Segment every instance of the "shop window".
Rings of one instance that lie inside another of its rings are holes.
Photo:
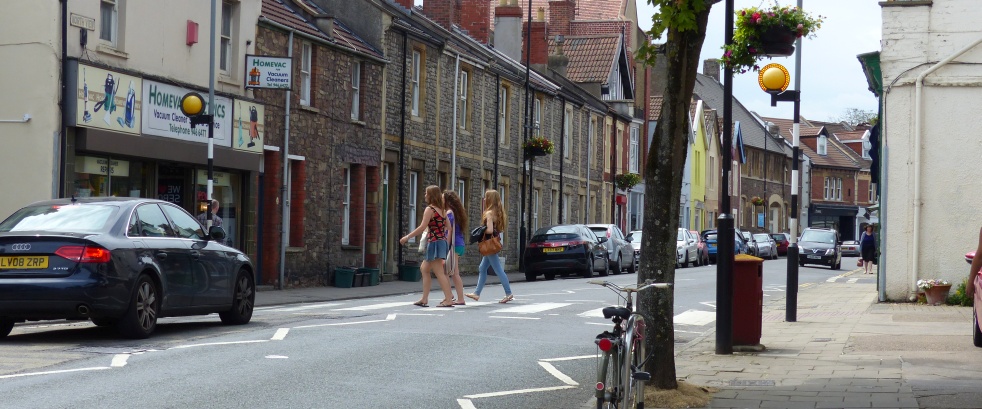
[[[306,180],[305,173],[305,161],[298,159],[291,159],[290,164],[290,231],[288,243],[290,247],[300,247],[304,246],[305,222],[304,224],[306,197],[305,196],[305,184]]]

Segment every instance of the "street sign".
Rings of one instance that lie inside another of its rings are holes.
[[[285,57],[275,57],[251,55],[246,55],[245,74],[245,88],[250,89],[281,89],[290,90],[292,85],[292,62],[291,58]]]

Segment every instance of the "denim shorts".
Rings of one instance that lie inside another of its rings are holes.
[[[432,261],[436,259],[446,259],[448,254],[448,244],[446,240],[435,240],[437,241],[432,241],[427,244],[426,254],[425,261]]]

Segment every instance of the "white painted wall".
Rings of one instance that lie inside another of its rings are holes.
[[[977,23],[982,16],[975,0],[934,0],[933,6],[883,7],[883,35],[881,61],[885,95],[885,142],[889,147],[888,167],[886,171],[888,190],[885,198],[887,238],[884,250],[887,299],[902,300],[912,296],[917,278],[944,278],[959,284],[969,272],[963,257],[966,252],[975,249],[982,218],[979,209],[979,195],[982,166],[978,166],[982,145],[978,132],[982,125],[979,108],[982,102],[982,46],[978,46],[927,77],[923,87],[921,128],[922,134],[920,163],[914,163],[915,79],[934,64],[982,37],[982,29]],[[915,167],[920,167],[921,221],[914,226]],[[919,235],[919,248],[914,248],[914,234]],[[915,251],[919,257],[918,265],[912,265]]]

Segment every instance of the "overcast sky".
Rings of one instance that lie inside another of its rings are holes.
[[[850,107],[876,112],[877,100],[870,92],[856,55],[880,50],[881,28],[881,9],[876,0],[803,0],[803,9],[810,14],[824,16],[824,21],[815,38],[803,40],[802,52],[801,87],[802,96],[801,115],[807,119],[824,120],[840,116]],[[757,73],[734,74],[734,96],[745,106],[763,116],[792,119],[794,105],[789,102],[778,103],[777,107],[771,107],[769,95],[761,91],[757,83]],[[720,58],[724,41],[724,2],[720,1],[712,7],[701,59]],[[639,23],[643,29],[649,30],[654,9],[646,0],[637,0]],[[774,4],[774,0],[734,0],[735,11],[749,7],[769,7]],[[786,58],[764,59],[760,65],[775,62],[783,65],[795,76],[795,58],[791,56]],[[797,0],[782,0],[777,4],[795,6]],[[788,88],[794,89],[794,79]]]

